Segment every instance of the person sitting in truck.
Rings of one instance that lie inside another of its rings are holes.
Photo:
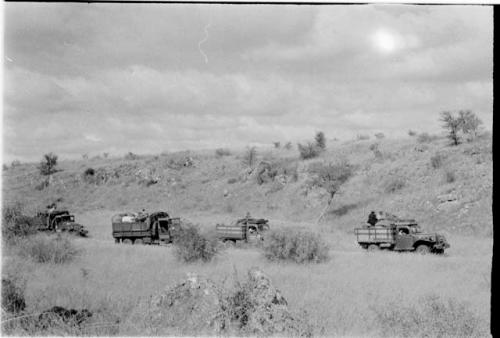
[[[374,211],[371,211],[371,213],[369,215],[367,222],[369,224],[372,226],[376,226],[375,225],[378,221],[377,217]]]

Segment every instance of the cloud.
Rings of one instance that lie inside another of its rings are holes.
[[[309,138],[318,130],[323,130],[328,137],[351,137],[359,132],[382,131],[388,135],[396,135],[409,129],[439,131],[438,115],[441,110],[473,109],[488,125],[492,115],[492,11],[490,7],[456,6],[208,6],[121,4],[35,4],[7,3],[6,7],[5,52],[14,62],[5,62],[4,122],[5,154],[7,158],[37,159],[46,151],[54,151],[64,157],[78,157],[84,153],[157,152],[190,148],[203,148],[301,140]],[[382,53],[372,42],[378,31],[394,46]],[[208,23],[210,37],[202,46],[209,59],[207,64],[197,48]]]

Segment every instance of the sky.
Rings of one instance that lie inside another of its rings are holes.
[[[470,109],[482,119],[486,130],[492,129],[493,9],[487,6],[350,5],[314,6],[133,4],[4,3],[3,128],[3,160],[37,161],[50,150],[63,158],[78,158],[108,153],[117,157],[129,152],[149,154],[190,149],[208,149],[268,145],[275,141],[296,143],[313,138],[316,132],[323,131],[328,139],[349,140],[360,134],[372,135],[380,131],[388,137],[408,137],[408,131],[440,133],[439,112]]]

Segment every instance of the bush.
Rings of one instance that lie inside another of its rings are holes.
[[[233,184],[237,182],[239,180],[236,178],[229,178],[227,182],[229,184]]]
[[[201,234],[198,227],[189,223],[183,225],[175,239],[174,243],[176,256],[182,261],[187,262],[191,262],[200,260],[206,262],[212,260],[218,252],[218,243],[216,238],[209,238]]]
[[[276,149],[280,148],[281,144],[279,141],[275,141],[277,142],[273,142],[274,148],[278,148]]]
[[[40,234],[26,239],[20,243],[20,254],[23,256],[32,258],[35,262],[42,263],[50,263],[61,264],[71,262],[79,252],[74,246],[68,237],[60,234],[54,237],[46,234]]]
[[[300,158],[303,159],[309,159],[317,157],[321,152],[321,148],[320,148],[315,144],[311,142],[309,142],[304,145],[298,143],[298,149],[300,154]]]
[[[357,140],[369,140],[370,138],[370,136],[365,134],[358,134],[356,137]]]
[[[58,156],[52,153],[44,154],[44,158],[40,163],[38,167],[39,170],[41,175],[46,176],[52,175],[53,173],[58,172],[56,168],[57,164]]]
[[[2,235],[5,241],[9,242],[15,239],[21,237],[25,237],[37,233],[37,228],[35,220],[31,217],[23,215],[23,207],[20,203],[16,203],[10,206],[5,206],[2,211]]]
[[[256,147],[249,147],[245,152],[243,158],[243,164],[248,167],[253,167],[257,159],[257,154]]]
[[[417,135],[417,132],[412,130],[408,130],[408,135],[411,137],[413,137]]]
[[[292,149],[292,144],[291,142],[287,142],[284,146],[284,148],[288,150]]]
[[[139,156],[138,155],[131,152],[128,152],[124,157],[124,159],[129,160],[135,160],[139,159]]]
[[[382,309],[375,310],[380,329],[384,336],[407,337],[476,337],[488,335],[481,330],[481,323],[478,317],[472,312],[467,304],[450,299],[445,299],[435,295],[428,296],[420,297],[416,303],[406,305],[402,302],[396,302],[388,304]]]
[[[314,176],[311,182],[311,185],[321,187],[328,191],[333,199],[333,196],[343,183],[344,183],[352,176],[354,171],[352,166],[347,162],[341,162],[334,164],[330,163],[326,165],[320,162],[316,162],[311,164],[308,169],[308,172]]]
[[[290,229],[271,230],[266,236],[264,244],[264,254],[266,258],[272,261],[281,260],[286,260],[301,263],[313,262],[316,263],[322,262],[327,260],[329,256],[328,253],[329,248],[320,235],[315,233],[299,229]]]
[[[227,156],[231,155],[231,152],[227,149],[221,148],[219,148],[215,150],[215,153],[216,157],[221,158],[219,157]]]
[[[447,183],[451,183],[455,182],[456,178],[455,173],[453,171],[449,170],[448,169],[445,173],[445,179]]]
[[[325,150],[326,148],[326,139],[324,133],[320,131],[316,133],[315,138],[316,146],[322,150]]]
[[[8,278],[2,278],[2,285],[1,296],[2,310],[15,314],[24,310],[26,306],[24,295],[24,289],[18,285],[12,280]]]
[[[386,193],[393,193],[397,191],[402,189],[406,184],[406,182],[403,178],[399,177],[392,177],[385,181],[385,187],[384,189]]]
[[[417,141],[420,143],[428,143],[433,141],[439,138],[435,135],[431,135],[425,132],[420,134],[417,137]]]
[[[385,134],[380,132],[381,133],[377,133],[373,135],[378,139],[383,139],[385,138]]]
[[[435,169],[437,169],[441,167],[442,165],[444,160],[444,156],[442,154],[438,153],[435,154],[435,155],[431,157],[430,162],[431,162],[431,166]]]

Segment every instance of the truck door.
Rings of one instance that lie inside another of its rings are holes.
[[[169,224],[168,220],[164,220],[160,219],[158,221],[159,239],[168,242],[170,242],[171,237],[170,234],[169,228]]]
[[[413,248],[414,239],[409,230],[407,227],[398,227],[395,231],[395,245],[394,250],[401,250],[399,251],[408,250],[412,250]]]

